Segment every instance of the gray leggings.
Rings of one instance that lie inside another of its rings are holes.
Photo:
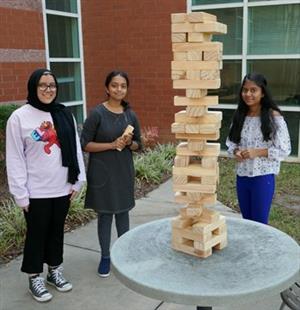
[[[113,214],[103,213],[98,212],[98,235],[101,251],[101,255],[105,257],[109,257],[110,255],[111,232],[111,230],[113,215],[115,215],[115,219],[117,232],[119,238],[122,234],[123,234],[129,230],[129,213],[128,211],[117,214]]]

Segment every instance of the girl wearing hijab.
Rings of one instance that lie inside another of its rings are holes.
[[[42,302],[48,301],[53,297],[46,288],[44,280],[40,275],[43,271],[43,263],[48,264],[47,283],[55,287],[58,291],[65,292],[72,290],[72,285],[62,275],[64,224],[70,203],[85,181],[85,172],[82,154],[76,129],[76,125],[73,116],[64,105],[57,103],[58,85],[56,78],[51,71],[44,69],[38,69],[31,74],[28,83],[28,91],[27,104],[14,111],[7,122],[6,135],[6,159],[9,188],[17,205],[23,209],[27,226],[27,230],[21,271],[29,274],[29,291],[35,300]]]

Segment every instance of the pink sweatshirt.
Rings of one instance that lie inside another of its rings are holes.
[[[83,158],[79,139],[76,132],[77,150],[77,155],[80,172],[77,182],[73,185],[67,182],[68,168],[62,166],[62,158],[61,151],[53,125],[53,121],[50,113],[39,110],[27,104],[14,111],[7,122],[6,135],[6,160],[9,189],[14,198],[17,205],[24,207],[29,205],[29,198],[51,198],[64,196],[69,194],[72,190],[79,191],[81,187],[86,179]]]

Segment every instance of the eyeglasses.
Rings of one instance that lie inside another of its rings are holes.
[[[44,83],[40,83],[42,84],[38,84],[38,88],[42,91],[46,91],[49,87],[50,91],[55,91],[57,88],[56,84],[52,83],[54,84],[50,84],[48,85]]]

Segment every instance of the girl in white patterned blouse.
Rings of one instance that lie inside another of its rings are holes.
[[[239,94],[239,103],[237,109],[234,114],[232,123],[226,143],[230,155],[235,158],[237,162],[236,167],[237,178],[236,182],[239,205],[243,218],[267,224],[270,210],[275,188],[275,175],[279,174],[280,166],[280,162],[290,154],[291,148],[290,139],[286,123],[279,108],[272,99],[267,87],[267,82],[264,76],[256,73],[252,73],[245,76],[243,80]]]

